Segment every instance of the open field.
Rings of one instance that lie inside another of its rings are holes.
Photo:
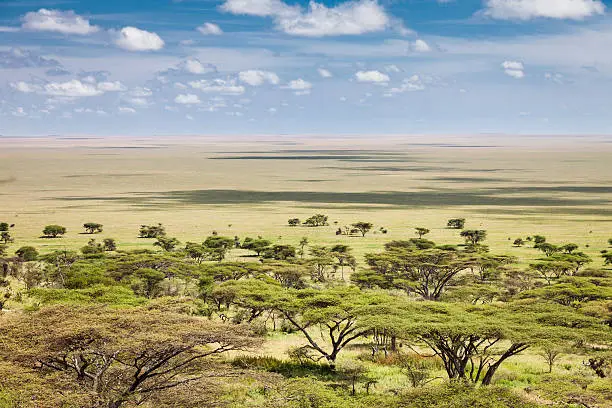
[[[160,138],[138,139],[108,138],[0,138],[0,219],[16,224],[14,246],[31,243],[44,250],[82,247],[90,237],[81,234],[83,222],[104,223],[104,232],[96,237],[114,237],[122,249],[151,246],[150,241],[137,239],[139,224],[164,223],[169,234],[184,241],[199,241],[215,229],[221,235],[262,236],[281,243],[296,244],[303,235],[320,244],[349,243],[358,255],[379,250],[386,241],[414,236],[413,227],[422,226],[431,229],[428,238],[441,243],[460,243],[457,232],[444,228],[447,218],[466,217],[467,227],[489,230],[488,244],[493,252],[517,255],[524,261],[539,255],[532,249],[511,247],[513,239],[541,233],[554,243],[575,242],[599,264],[598,252],[603,248],[612,231],[612,144],[605,138],[490,138],[460,138],[451,144],[429,137],[371,139],[263,138],[223,140],[219,138]],[[375,223],[375,229],[388,228],[388,234],[375,233],[360,237],[334,236],[335,228],[361,220]],[[322,228],[289,227],[286,220],[291,217],[305,218],[319,212],[330,215],[330,226]],[[54,223],[66,226],[69,231],[63,239],[51,240],[39,238],[43,226]]]

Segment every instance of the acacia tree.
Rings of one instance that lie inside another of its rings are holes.
[[[5,232],[0,233],[0,241],[6,244],[14,242],[14,238],[12,237],[8,231],[3,231]]]
[[[261,238],[254,238],[246,237],[243,241],[241,247],[243,249],[254,251],[259,258],[262,252],[269,248],[272,243],[271,241]]]
[[[82,225],[88,234],[92,234],[99,233],[103,231],[103,225],[98,223],[89,222]]]
[[[52,224],[54,225],[47,225],[43,230],[43,236],[49,238],[56,238],[56,237],[64,235],[67,231],[65,227],[58,225]]]
[[[422,227],[416,227],[415,230],[416,234],[421,238],[425,235],[429,233],[430,231],[429,229]]]
[[[411,305],[410,322],[404,329],[404,336],[409,340],[426,345],[441,359],[449,379],[466,379],[485,385],[490,385],[496,372],[503,362],[533,346],[553,342],[558,345],[563,344],[570,344],[580,339],[584,341],[609,341],[610,335],[596,319],[584,316],[567,307],[552,304],[524,303],[517,304],[469,306],[458,304],[424,303]]]
[[[380,254],[366,254],[366,261],[370,267],[370,271],[354,274],[351,278],[360,286],[367,286],[364,281],[372,281],[373,285],[385,288],[399,288],[411,293],[416,293],[425,299],[432,300],[438,300],[447,286],[458,273],[474,264],[473,259],[466,254],[456,251],[449,251],[437,249],[415,250],[395,247]]]
[[[312,289],[300,290],[289,289],[279,293],[272,303],[273,310],[279,313],[299,331],[303,334],[308,344],[302,347],[303,355],[316,361],[323,359],[334,369],[338,355],[349,344],[371,332],[374,328],[381,327],[389,323],[396,310],[387,296],[365,293],[355,288],[342,287],[325,290],[316,290]],[[321,337],[314,335],[319,332]]]
[[[485,230],[464,230],[459,234],[465,239],[466,243],[468,243],[474,245],[478,245],[480,242],[485,240],[486,236],[487,235]]]
[[[156,236],[156,242],[152,245],[161,247],[164,251],[169,252],[170,252],[174,251],[177,246],[180,245],[180,241],[177,238],[165,236],[166,235]]]
[[[368,222],[357,222],[352,224],[351,225],[351,226],[362,234],[362,237],[364,237],[368,231],[369,232],[373,227],[373,224]]]
[[[169,389],[183,386],[213,373],[215,368],[208,366],[205,370],[201,367],[211,356],[252,346],[258,343],[248,327],[214,324],[206,319],[175,314],[167,311],[159,312],[142,309],[132,309],[127,313],[100,307],[77,308],[64,306],[45,308],[34,314],[18,315],[11,319],[3,319],[1,333],[3,358],[23,367],[38,366],[42,370],[59,372],[72,379],[75,385],[91,393],[96,399],[95,407],[119,408],[127,404],[140,405],[148,399]]]
[[[463,229],[465,225],[465,219],[463,218],[458,218],[454,219],[449,219],[447,223],[447,227],[449,228],[456,229]]]
[[[315,227],[324,226],[328,225],[328,216],[327,216],[323,214],[315,214],[304,221],[303,224],[304,225],[311,227]]]

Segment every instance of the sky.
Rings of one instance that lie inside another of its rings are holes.
[[[612,0],[357,0],[353,1],[233,0],[0,0],[0,136],[78,135],[332,135],[473,134],[612,134]]]

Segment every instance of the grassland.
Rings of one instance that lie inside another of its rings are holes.
[[[553,243],[574,242],[600,263],[598,254],[612,233],[612,145],[604,138],[510,138],[491,136],[487,138],[458,138],[452,145],[441,138],[403,137],[379,139],[340,138],[334,139],[300,138],[159,138],[137,139],[115,138],[0,138],[0,219],[16,224],[14,246],[30,243],[44,250],[82,247],[90,237],[81,233],[84,221],[104,223],[104,232],[99,237],[114,237],[122,249],[150,246],[151,242],[137,238],[138,225],[162,222],[170,234],[183,241],[200,241],[214,230],[223,235],[262,236],[283,243],[297,243],[303,235],[320,244],[349,243],[358,255],[379,250],[386,241],[414,236],[413,228],[421,225],[432,230],[428,237],[437,242],[459,243],[457,232],[444,228],[447,218],[465,217],[469,228],[488,229],[491,251],[516,255],[524,261],[539,255],[532,249],[511,247],[514,238],[543,233]],[[388,234],[370,233],[365,238],[334,235],[336,227],[363,220],[388,229]],[[306,218],[317,211],[330,215],[329,228],[287,227],[288,217]],[[69,228],[65,238],[55,240],[39,238],[44,224],[58,223]]]

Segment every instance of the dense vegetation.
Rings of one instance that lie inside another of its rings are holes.
[[[215,232],[198,242],[183,242],[169,235],[162,224],[144,225],[134,234],[151,243],[146,249],[126,251],[111,237],[99,242],[90,236],[102,232],[102,224],[91,222],[82,224],[87,238],[79,251],[69,249],[49,251],[14,241],[12,232],[15,226],[0,221],[0,355],[0,407],[273,407],[278,408],[327,407],[605,407],[612,398],[612,275],[609,242],[602,242],[601,259],[593,260],[572,243],[554,244],[539,234],[507,242],[531,253],[525,260],[488,251],[486,230],[465,229],[465,219],[450,219],[446,228],[458,229],[456,243],[437,243],[425,238],[431,230],[421,226],[359,260],[345,241],[324,247],[305,238],[296,247],[264,237],[224,237]],[[362,238],[375,228],[373,222],[357,221],[347,226],[338,226],[336,234]],[[316,228],[329,226],[328,217],[319,213],[303,221],[291,217],[286,228]],[[61,225],[44,226],[43,236],[57,240],[69,232]],[[240,261],[226,261],[232,251],[241,254]]]

